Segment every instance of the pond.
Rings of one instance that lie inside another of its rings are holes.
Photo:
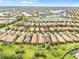
[[[8,16],[8,12],[0,12],[0,16]]]
[[[44,17],[46,18],[32,18],[32,20],[48,20],[46,21],[50,20],[48,21],[57,20],[65,20],[65,18],[50,18]]]

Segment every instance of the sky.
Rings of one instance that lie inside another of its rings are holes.
[[[70,6],[74,7],[77,6],[78,8],[79,4],[79,0],[0,0],[0,6],[56,6],[54,7],[59,6]]]

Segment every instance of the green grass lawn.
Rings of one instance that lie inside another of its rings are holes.
[[[66,55],[65,59],[75,59],[72,55],[68,54],[69,55]]]
[[[50,45],[48,49],[36,49],[36,46],[35,45],[31,45],[30,43],[30,45],[24,44],[14,44],[14,43],[9,45],[3,44],[5,43],[0,42],[0,49],[2,49],[2,51],[0,51],[0,53],[7,54],[8,55],[17,54],[14,52],[19,51],[23,51],[26,53],[23,53],[22,57],[23,55],[23,59],[31,59],[34,55],[36,52],[42,53],[46,55],[48,57],[46,59],[61,59],[61,58],[64,54],[70,50],[79,46],[79,43],[68,43],[56,45]],[[76,59],[74,57],[69,54],[68,54],[65,59]],[[40,57],[39,59],[43,59],[45,58]]]

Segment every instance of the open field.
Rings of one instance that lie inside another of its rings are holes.
[[[65,44],[54,45],[54,46],[53,45],[49,45],[47,49],[41,49],[45,47],[43,45],[38,45],[41,46],[41,48],[37,49],[37,46],[36,45],[30,45],[30,44],[29,45],[26,45],[26,44],[21,44],[21,45],[15,44],[13,43],[14,44],[6,45],[6,44],[0,42],[0,50],[2,50],[2,51],[0,51],[0,55],[2,53],[8,55],[9,57],[10,55],[15,54],[15,55],[18,55],[16,54],[16,51],[24,51],[24,53],[22,55],[23,56],[23,59],[32,59],[33,56],[34,56],[35,53],[45,54],[46,55],[46,59],[51,59],[51,58],[54,58],[54,59],[61,59],[64,55],[67,52],[71,50],[74,48],[78,47],[79,46],[79,43],[75,43],[75,42],[74,43],[65,43]],[[70,54],[69,54],[65,58],[66,59],[69,58],[69,59],[76,59],[73,56],[70,56]],[[40,56],[38,57],[39,59],[43,58],[44,59],[44,57],[40,57]],[[37,56],[36,57],[37,57]]]

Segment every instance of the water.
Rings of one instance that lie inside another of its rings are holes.
[[[28,16],[32,16],[32,15],[25,12],[22,12],[23,15]]]
[[[6,12],[2,12],[1,11],[0,16],[7,16],[8,13]]]
[[[49,18],[45,17],[47,18],[32,18],[32,20],[50,20],[48,21],[55,20],[65,20],[65,18]]]

